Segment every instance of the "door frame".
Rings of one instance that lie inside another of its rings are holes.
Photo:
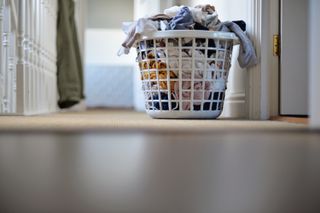
[[[320,47],[320,41],[318,37],[320,33],[320,28],[317,22],[320,16],[319,12],[320,8],[320,4],[319,0],[309,0],[310,4],[309,5],[309,24],[314,27],[310,27],[309,32],[309,83],[310,81],[309,88],[309,104],[310,124],[310,128],[319,130],[320,128],[320,86],[319,82],[320,76],[319,68],[320,66],[320,62],[318,58],[318,54]]]
[[[247,117],[252,120],[267,120],[274,116],[279,116],[279,57],[273,55],[273,36],[280,33],[280,0],[274,0],[265,1],[261,0],[251,0],[250,5],[248,27],[248,33],[252,40],[256,48],[257,56],[259,60],[259,64],[252,68],[248,69],[247,87],[246,89]]]

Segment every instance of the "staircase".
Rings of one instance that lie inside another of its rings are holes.
[[[0,0],[0,98],[0,115],[30,115],[48,113],[56,111],[57,95],[56,72],[56,31],[57,9],[57,0]]]

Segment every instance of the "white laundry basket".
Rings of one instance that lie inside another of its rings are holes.
[[[222,112],[228,75],[231,64],[231,58],[233,46],[238,40],[234,33],[188,30],[176,30],[174,31],[161,31],[144,37],[136,42],[137,56],[137,61],[139,64],[141,74],[142,86],[145,98],[146,111],[152,118],[217,118]]]

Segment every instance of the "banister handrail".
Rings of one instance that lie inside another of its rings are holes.
[[[13,26],[15,30],[17,30],[18,24],[18,19],[16,5],[14,0],[9,0],[10,9],[12,14],[13,20]]]

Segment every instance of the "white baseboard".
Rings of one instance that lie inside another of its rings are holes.
[[[220,118],[226,118],[241,119],[246,117],[246,108],[245,97],[245,93],[235,93],[227,95],[224,103],[224,107],[222,115],[221,114]]]

